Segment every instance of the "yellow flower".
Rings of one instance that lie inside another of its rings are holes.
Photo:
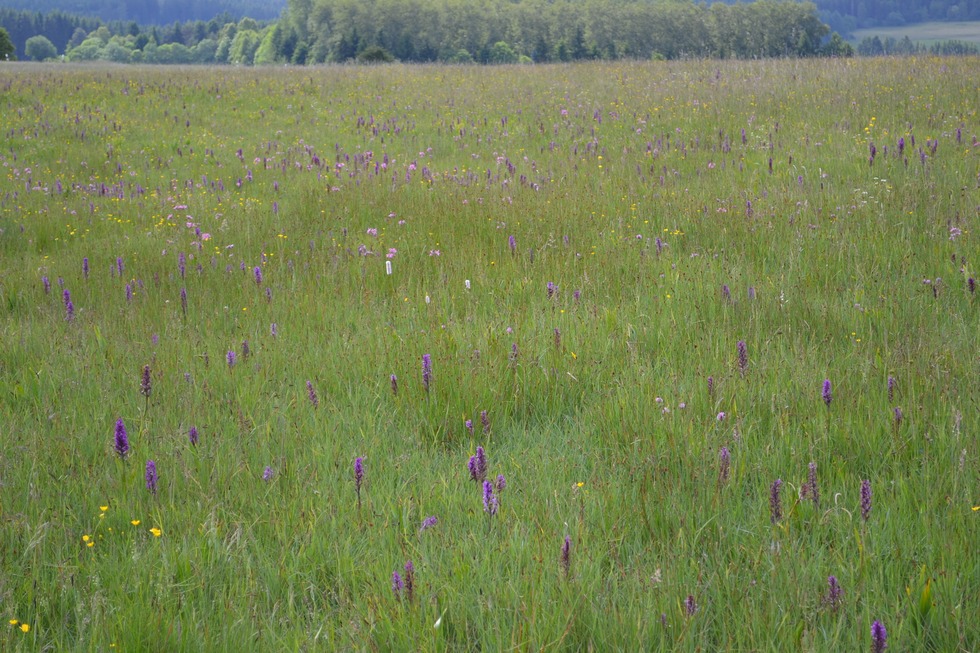
[[[86,545],[91,548],[92,547],[94,546],[94,541],[88,541]]]
[[[90,536],[86,534],[82,536],[82,540],[85,542],[89,542],[90,540]]]
[[[30,628],[30,624],[24,623],[20,625],[20,630],[25,633],[29,632]]]
[[[107,506],[100,506],[100,511],[102,512],[106,512],[109,508],[109,506],[105,505]]]
[[[19,622],[19,620],[15,619],[10,619],[9,622],[10,625],[12,625],[16,626]]]
[[[578,482],[576,486],[580,488],[584,486],[584,482]]]
[[[162,534],[162,530],[156,527],[154,527],[150,529],[150,531],[154,537],[160,537]]]
[[[980,511],[980,505],[976,506],[974,506],[972,507],[972,511],[976,512]]]
[[[136,520],[132,520],[131,523],[133,526],[137,526],[140,525],[141,521],[142,520],[134,519]]]

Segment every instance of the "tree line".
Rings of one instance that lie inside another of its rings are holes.
[[[637,59],[699,57],[746,58],[831,55],[849,56],[854,50],[836,35],[827,41],[828,27],[819,20],[813,3],[761,0],[746,4],[705,6],[687,2],[652,3],[644,0],[626,0],[614,3],[602,0],[443,0],[437,5],[430,0],[291,0],[279,22],[263,25],[247,17],[237,22],[194,21],[167,27],[142,27],[132,22],[101,23],[93,30],[78,25],[66,40],[63,28],[54,40],[43,33],[58,53],[73,61],[99,60],[145,63],[311,64],[354,61],[383,61],[473,63],[491,64],[633,58]],[[29,58],[37,58],[40,47],[27,54],[25,31],[18,26],[15,42]]]
[[[742,4],[593,0],[440,0],[438,5],[429,0],[290,0],[279,21],[263,24],[248,17],[234,22],[227,13],[206,22],[200,20],[161,26],[143,26],[133,21],[109,22],[54,12],[50,14],[0,9],[0,25],[9,26],[16,56],[40,61],[62,55],[69,61],[103,60],[124,63],[265,65],[396,61],[500,64],[598,59],[674,59],[688,57],[744,58],[830,56],[852,56],[855,50],[819,19],[815,3],[763,0]],[[925,51],[901,42],[879,41],[867,40],[857,50],[862,55],[907,54]],[[932,51],[950,54],[971,53],[967,43],[934,45]]]

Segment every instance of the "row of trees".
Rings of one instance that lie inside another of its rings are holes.
[[[980,48],[975,44],[954,40],[933,43],[927,46],[915,43],[907,36],[900,40],[890,37],[883,39],[876,36],[864,38],[857,47],[857,53],[863,56],[909,55],[930,54],[944,56],[952,56],[975,55],[980,54]]]
[[[828,27],[818,19],[813,3],[761,0],[747,4],[706,6],[687,2],[652,2],[641,0],[440,0],[440,5],[428,0],[291,0],[280,21],[264,26],[249,18],[236,22],[198,21],[163,27],[140,28],[138,24],[118,22],[87,29],[77,25],[66,43],[41,33],[26,37],[27,29],[17,31],[26,57],[38,60],[61,54],[71,61],[101,60],[142,63],[314,64],[327,62],[400,60],[409,62],[496,63],[567,61],[590,59],[711,57],[736,58],[828,55],[849,56],[854,50],[836,35],[825,43]]]
[[[705,6],[687,2],[652,2],[635,0],[443,0],[437,3],[427,0],[289,0],[287,9],[272,38],[276,61],[296,63],[339,62],[381,50],[402,61],[432,61],[492,63],[525,60],[537,62],[619,58],[742,57],[810,56],[824,52],[822,45],[829,28],[818,19],[815,4],[761,0],[746,4]]]
[[[255,20],[245,18],[237,23],[227,23],[214,33],[209,32],[198,38],[161,43],[154,37],[153,30],[136,34],[113,34],[104,26],[83,37],[78,43],[76,38],[69,42],[65,55],[69,61],[86,61],[103,60],[121,63],[198,64],[226,63],[248,65],[277,63],[273,54],[271,35],[276,31],[273,26],[261,27]]]
[[[94,36],[96,32],[104,44],[110,38],[118,37],[117,41],[124,40],[129,51],[141,50],[150,42],[161,46],[169,44],[185,46],[190,49],[206,39],[218,40],[230,29],[237,29],[238,22],[227,13],[219,15],[207,21],[199,20],[179,22],[161,26],[154,25],[142,26],[134,21],[112,21],[105,24],[101,19],[57,12],[47,13],[0,8],[0,25],[7,29],[15,47],[15,54],[20,58],[40,60],[36,55],[36,48],[28,51],[28,40],[32,39],[36,43],[39,36],[55,47],[57,55],[66,54],[68,50],[76,48],[89,36]],[[241,20],[245,28],[260,31],[260,23],[249,17]]]

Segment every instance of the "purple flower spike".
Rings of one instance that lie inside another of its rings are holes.
[[[819,509],[819,489],[817,481],[817,466],[815,462],[810,462],[808,468],[808,480],[806,485],[804,486],[810,498],[813,502],[816,508]]]
[[[401,593],[404,587],[404,584],[401,576],[396,570],[392,575],[392,590],[395,595],[396,599],[401,599]]]
[[[829,408],[832,401],[832,388],[831,383],[829,379],[825,379],[822,386],[822,398],[827,407]]]
[[[226,355],[227,364],[231,369],[236,363],[237,359],[237,355],[233,350],[229,350]]]
[[[414,597],[414,566],[411,560],[408,560],[405,564],[404,568],[405,574],[404,581],[405,595],[407,602],[412,602]]]
[[[471,456],[468,463],[468,467],[471,479],[477,482],[482,482],[486,479],[487,467],[487,462],[484,450],[482,446],[478,446],[475,455]]]
[[[824,599],[825,603],[833,610],[836,611],[843,601],[843,591],[836,577],[832,575],[828,577],[828,591]]]
[[[145,475],[146,487],[152,494],[156,495],[157,491],[157,487],[158,477],[155,462],[151,459],[146,461]]]
[[[484,448],[482,446],[478,446],[475,455],[475,465],[477,473],[477,481],[485,481],[488,466]]]
[[[424,354],[422,358],[422,379],[425,392],[429,392],[432,374],[431,359],[431,354]]]
[[[308,380],[306,383],[307,391],[309,400],[314,408],[318,408],[319,400],[311,381]]]
[[[553,298],[557,290],[557,286],[553,282],[549,281],[546,285],[547,296],[548,300]]]
[[[697,604],[693,595],[688,595],[685,601],[685,610],[688,617],[694,616],[698,609]]]
[[[887,386],[888,400],[889,402],[893,401],[896,384],[896,380],[890,375],[887,380]]]
[[[121,278],[124,268],[123,261],[122,257],[117,257],[116,264],[116,269],[118,273],[118,274]]]
[[[861,515],[863,520],[867,521],[870,516],[872,505],[872,494],[870,480],[866,479],[862,480],[860,493],[861,499]]]
[[[263,472],[262,477],[263,481],[267,482],[271,481],[274,476],[274,471],[271,466],[266,466]]]
[[[728,448],[723,446],[719,452],[719,478],[722,483],[728,480],[730,473],[730,452]]]
[[[571,553],[571,542],[570,537],[566,535],[563,542],[560,553],[560,566],[566,579],[569,575],[571,561],[570,557]]]
[[[395,374],[390,374],[390,382],[393,395],[397,396],[398,388],[397,378]]]
[[[782,483],[781,479],[777,479],[772,484],[770,488],[770,498],[771,522],[774,524],[780,521],[782,517],[780,491]]]
[[[186,317],[187,309],[187,293],[186,288],[181,288],[180,295],[181,306],[183,315]]]
[[[744,340],[739,340],[737,343],[737,351],[739,368],[742,375],[744,377],[747,371],[748,363],[748,359],[747,346]]]
[[[969,277],[967,283],[970,294],[974,294],[976,290],[976,283],[975,278],[971,277]]]
[[[421,533],[437,525],[438,523],[438,518],[434,516],[430,516],[425,518],[422,522],[419,533]]]
[[[495,484],[495,489],[497,493],[502,492],[506,487],[506,480],[503,474],[497,476]]]
[[[89,274],[89,260],[86,256],[82,261],[82,265],[83,277],[88,280]]]
[[[254,269],[254,273],[255,281],[257,285],[262,285],[262,271],[260,267],[256,266]]]
[[[147,398],[150,397],[152,388],[151,383],[151,371],[149,365],[145,365],[142,372],[140,389],[140,393]]]
[[[363,457],[356,457],[354,464],[354,472],[355,488],[357,496],[358,508],[360,508],[361,502],[361,489],[364,475],[363,462]]]
[[[872,649],[873,653],[883,653],[887,647],[887,633],[885,628],[879,620],[875,620],[872,625],[871,629],[872,643]]]
[[[495,515],[498,509],[498,500],[494,493],[493,484],[489,481],[485,480],[483,483],[483,500],[484,510],[491,518]]]
[[[490,430],[490,423],[487,411],[483,410],[480,414],[481,425],[483,434],[487,434]]]
[[[903,419],[903,413],[901,407],[894,407],[894,422],[896,430],[900,426]]]
[[[191,426],[188,432],[188,437],[189,441],[192,446],[196,446],[198,442],[199,438],[197,427]]]
[[[474,434],[474,428],[472,420],[468,419],[464,422],[465,428],[466,428],[471,436]]]
[[[129,451],[130,447],[126,430],[121,416],[117,421],[115,426],[114,443],[115,449],[117,453],[121,458],[125,458]]]
[[[247,340],[243,340],[241,350],[242,348],[242,355],[243,359],[247,359],[250,355],[250,349],[249,344]]]
[[[42,283],[45,295],[50,293],[50,287],[51,287],[49,278],[46,276],[42,276]]]
[[[508,239],[509,246],[511,251],[512,255],[516,254],[517,247],[515,235],[510,235]]]
[[[714,391],[714,379],[712,375],[707,378],[707,388],[709,397],[713,397]]]
[[[729,286],[725,283],[722,287],[722,294],[723,298],[727,301],[731,301],[731,294]]]

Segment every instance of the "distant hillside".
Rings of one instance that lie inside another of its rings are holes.
[[[12,9],[46,13],[53,12],[62,12],[79,16],[96,17],[108,22],[113,21],[134,22],[144,25],[164,25],[176,22],[207,21],[219,16],[224,19],[236,21],[246,16],[262,21],[277,19],[286,5],[286,0],[46,0],[0,0],[0,7]]]
[[[896,26],[934,21],[971,21],[980,20],[980,1],[976,0],[812,0],[817,7],[819,17],[835,31],[848,36],[860,28]],[[707,0],[711,2],[725,2],[730,4],[735,0]]]

